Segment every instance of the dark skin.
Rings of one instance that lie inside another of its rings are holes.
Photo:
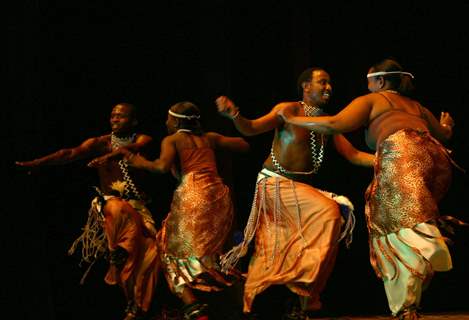
[[[111,184],[116,181],[123,179],[121,170],[115,157],[120,151],[117,149],[113,151],[111,145],[111,134],[107,134],[101,136],[89,138],[82,142],[79,146],[61,149],[48,155],[29,161],[16,161],[17,166],[33,168],[43,166],[59,165],[69,163],[74,161],[93,158],[102,156],[114,161],[105,161],[101,164],[91,161],[89,166],[97,169],[101,191],[107,194],[111,193]],[[126,137],[133,133],[134,129],[137,124],[137,120],[133,117],[132,110],[128,105],[122,104],[117,104],[112,110],[110,117],[110,121],[112,132],[119,137]],[[138,152],[145,149],[153,139],[149,136],[144,134],[137,134],[134,143],[126,146],[126,148],[134,152]],[[138,180],[138,174],[134,177]]]
[[[277,158],[284,168],[290,171],[308,172],[312,170],[312,166],[310,146],[310,131],[306,129],[285,122],[280,113],[296,116],[304,116],[303,106],[300,103],[296,102],[282,102],[273,107],[271,111],[258,119],[250,120],[238,114],[233,120],[235,126],[243,135],[250,136],[260,134],[275,129],[275,134],[273,142],[274,151]],[[313,70],[311,81],[303,83],[303,101],[308,104],[314,106],[323,107],[327,104],[332,90],[329,75],[323,70]],[[339,153],[354,164],[362,166],[372,166],[374,161],[374,155],[357,150],[351,144],[343,135],[338,134],[333,136],[334,145]],[[238,109],[232,100],[225,96],[221,96],[216,99],[217,109],[221,115],[231,118],[236,115]],[[269,155],[264,163],[265,167],[271,170],[276,170]]]
[[[153,161],[148,160],[139,155],[135,155],[127,154],[126,157],[131,166],[151,171],[157,173],[167,173],[174,169],[176,165],[178,150],[191,145],[187,133],[174,133],[164,139],[161,144],[161,153],[159,158]],[[242,138],[228,137],[212,132],[206,134],[203,136],[191,136],[197,147],[225,148],[232,151],[245,152],[249,149],[249,145]],[[193,292],[189,287],[185,287],[180,295],[181,300],[186,304],[191,304],[196,302],[197,300]],[[173,170],[173,175],[177,178],[179,178],[178,170]]]
[[[253,120],[241,116],[237,107],[232,100],[225,96],[221,96],[216,99],[217,111],[222,115],[232,119],[235,126],[239,132],[246,136],[251,136],[274,130],[275,134],[272,144],[275,155],[282,167],[291,172],[311,172],[314,168],[311,149],[310,130],[286,123],[279,113],[284,113],[299,116],[304,116],[305,112],[302,104],[296,101],[278,103],[265,115]],[[302,99],[306,104],[322,108],[326,106],[329,101],[332,90],[330,75],[325,70],[314,70],[311,74],[311,80],[302,83],[303,94]],[[334,145],[338,152],[349,161],[356,165],[371,167],[374,163],[374,155],[357,150],[352,145],[343,135],[337,134],[332,137]],[[295,173],[288,173],[289,178],[312,184],[315,174],[302,175]],[[269,154],[264,162],[264,167],[273,171],[278,171],[272,162],[272,158]],[[309,308],[308,299],[300,299],[304,310]],[[320,136],[316,134],[316,146],[320,143]]]
[[[178,153],[184,148],[193,147],[193,142],[199,148],[208,147],[214,149],[223,149],[238,152],[247,152],[249,149],[249,145],[244,139],[237,137],[229,137],[213,132],[208,132],[199,136],[186,132],[180,132],[176,131],[181,127],[178,119],[169,114],[166,123],[169,135],[162,140],[161,145],[160,157],[152,161],[145,158],[143,156],[134,154],[124,149],[120,151],[126,158],[130,165],[134,167],[144,169],[156,173],[165,173],[172,172],[175,177],[180,178],[177,171],[178,159]],[[185,287],[179,296],[184,303],[188,305],[196,302],[197,300],[193,292],[189,287]]]
[[[162,140],[160,157],[153,161],[149,161],[139,155],[129,157],[129,153],[127,156],[130,166],[136,167],[148,170],[153,172],[164,173],[169,172],[177,163],[177,155],[179,150],[192,146],[192,142],[194,142],[198,148],[203,147],[209,147],[213,149],[223,149],[236,152],[247,152],[249,148],[248,144],[244,139],[237,137],[229,137],[213,132],[208,132],[200,136],[192,135],[192,139],[187,138],[188,133],[181,132],[177,132],[179,125],[178,119],[168,114],[168,119],[166,123],[169,135]]]
[[[335,115],[322,117],[309,117],[302,115],[280,114],[286,122],[307,129],[326,134],[333,134],[350,132],[362,127],[367,127],[380,116],[390,112],[396,112],[389,117],[382,119],[376,126],[376,132],[369,144],[370,148],[377,149],[382,141],[398,130],[410,128],[423,132],[427,132],[444,144],[452,137],[454,124],[454,120],[448,112],[441,112],[439,120],[426,108],[417,101],[398,93],[398,86],[382,75],[367,76],[369,93],[356,98]],[[399,319],[415,319],[420,318],[414,309],[405,308]],[[378,183],[378,188],[386,189],[389,182],[385,184]],[[368,74],[380,71],[369,68]],[[430,276],[424,281],[430,281]],[[424,282],[424,287],[429,283]]]
[[[390,83],[382,76],[368,78],[368,88],[371,93],[356,98],[341,111],[335,115],[322,117],[306,117],[303,115],[296,115],[285,113],[279,113],[286,122],[292,124],[318,132],[329,134],[335,134],[353,131],[361,127],[366,125],[378,116],[391,108],[390,103],[377,92],[381,92],[389,96],[395,106],[399,109],[411,114],[416,115],[420,115],[419,104],[417,101],[411,99],[391,92],[385,92],[393,89]],[[427,122],[427,127],[416,127],[416,124],[410,123],[411,119],[406,122],[405,126],[423,130],[427,130],[436,138],[442,142],[446,142],[451,138],[454,122],[451,116],[448,112],[441,112],[439,121],[428,109],[420,106],[424,113],[424,116]],[[379,137],[386,137],[388,133],[385,128],[381,128]]]
[[[87,166],[97,169],[101,191],[107,195],[117,194],[112,187],[113,183],[118,181],[125,182],[119,162],[120,151],[123,147],[112,149],[112,134],[119,138],[127,138],[134,134],[137,123],[132,106],[124,103],[115,105],[110,115],[110,122],[112,133],[87,139],[75,147],[61,149],[48,155],[30,161],[16,162],[17,166],[32,168],[43,166],[60,165],[79,160],[100,157],[101,161],[92,160]],[[140,214],[126,201],[117,197],[106,200],[103,211],[106,221],[112,221],[116,217],[123,216],[134,223],[134,235],[128,234],[132,244],[128,247],[124,248],[118,244],[112,247],[108,244],[111,254],[110,264],[120,269],[125,265],[128,255],[128,250],[133,250],[132,246],[136,247],[142,245],[143,238],[154,239],[156,232],[154,225],[150,223],[146,224],[141,218]],[[153,140],[149,135],[137,133],[134,142],[124,147],[134,152],[143,152]],[[134,293],[133,281],[120,280],[119,284],[124,290],[129,303],[136,304]],[[139,193],[143,196],[140,186],[145,173],[143,170],[136,170],[129,167],[129,174]],[[125,319],[135,319],[134,313],[130,312],[126,314]]]

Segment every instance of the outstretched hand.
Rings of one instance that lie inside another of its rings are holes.
[[[124,157],[124,158],[130,154],[133,154],[127,149],[122,147],[115,150],[114,151],[98,157],[90,161],[87,165],[87,166],[92,168],[96,168],[100,167],[104,165],[108,162],[112,160],[115,160],[120,159]]]
[[[452,128],[453,128],[455,124],[453,119],[449,113],[447,112],[441,112],[440,119],[440,124],[443,126],[448,126]]]
[[[37,160],[27,161],[15,161],[15,165],[22,168],[28,170],[25,172],[29,175],[31,175],[35,170],[35,172],[38,171],[40,165],[38,160],[36,159]]]
[[[144,166],[147,161],[144,157],[138,154],[130,153],[126,154],[124,158],[127,162],[129,166],[139,168],[145,167]]]
[[[236,106],[232,100],[225,96],[219,96],[215,101],[218,111],[221,115],[231,119],[235,118],[239,113],[239,109]]]
[[[25,161],[17,161],[14,163],[18,166],[23,167],[30,167],[28,168],[37,167],[40,165],[38,160],[36,159],[37,160]]]
[[[97,168],[102,166],[107,162],[108,162],[111,157],[111,155],[109,154],[108,154],[95,158],[88,163],[87,166],[91,168]]]

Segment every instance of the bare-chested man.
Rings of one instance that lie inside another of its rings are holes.
[[[255,248],[249,264],[244,295],[244,312],[250,314],[254,298],[270,286],[277,285],[284,285],[301,298],[301,307],[287,310],[286,319],[306,319],[306,311],[316,311],[321,308],[320,295],[332,270],[337,253],[339,240],[353,229],[353,222],[345,223],[341,215],[340,207],[348,208],[351,213],[353,207],[346,197],[322,191],[312,186],[314,174],[318,171],[322,163],[326,145],[325,136],[285,123],[278,113],[281,109],[286,114],[302,115],[311,114],[320,115],[325,114],[322,109],[328,102],[332,91],[329,74],[321,68],[309,68],[300,75],[298,83],[302,90],[302,101],[282,102],[273,107],[269,113],[257,119],[251,120],[240,115],[239,108],[227,96],[221,96],[215,99],[219,113],[231,119],[240,133],[247,136],[257,135],[275,129],[271,151],[258,175],[254,203],[244,233],[244,241],[225,255],[224,262],[225,270],[234,267],[238,259],[246,254],[249,242],[255,237]],[[356,150],[343,135],[334,135],[332,139],[335,147],[341,155],[354,164],[364,166],[373,166],[374,155]]]
[[[157,278],[158,266],[155,224],[151,214],[145,205],[146,196],[141,188],[144,171],[129,167],[125,161],[112,157],[118,153],[120,147],[124,147],[135,152],[143,152],[153,139],[149,135],[134,132],[137,122],[135,106],[127,103],[118,103],[112,110],[110,117],[111,133],[104,135],[87,139],[76,147],[62,149],[48,155],[30,161],[16,162],[17,166],[28,167],[36,167],[50,165],[59,165],[82,159],[90,159],[101,156],[108,157],[109,161],[98,163],[92,160],[88,166],[97,168],[100,185],[100,195],[93,200],[88,219],[87,225],[84,232],[72,246],[70,253],[74,251],[79,244],[90,247],[85,250],[89,255],[83,256],[83,260],[92,263],[96,257],[100,256],[109,249],[110,265],[105,278],[106,283],[113,285],[118,284],[123,290],[128,302],[125,320],[137,319],[149,309],[153,296]]]

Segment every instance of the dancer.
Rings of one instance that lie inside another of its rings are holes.
[[[156,241],[156,228],[151,214],[145,205],[147,197],[141,187],[144,172],[129,168],[127,162],[114,159],[120,148],[124,147],[137,152],[146,150],[152,140],[150,136],[135,132],[137,124],[136,109],[132,104],[120,103],[113,107],[110,117],[111,133],[87,139],[77,147],[61,149],[53,153],[31,161],[15,162],[20,167],[34,167],[65,164],[77,160],[102,156],[108,160],[104,166],[97,166],[92,161],[89,167],[97,167],[100,186],[97,190],[99,195],[93,199],[84,232],[73,244],[68,253],[73,254],[78,247],[82,245],[82,260],[90,264],[90,268],[97,259],[108,254],[110,265],[104,280],[108,284],[121,286],[128,303],[125,314],[125,320],[142,318],[149,309],[153,297],[157,279],[158,265]],[[89,268],[82,279],[83,282]]]
[[[400,319],[417,319],[423,289],[428,285],[434,271],[448,271],[453,267],[450,253],[437,226],[438,221],[444,217],[439,217],[438,203],[448,190],[451,181],[452,169],[452,161],[443,143],[452,137],[454,122],[449,113],[442,111],[439,122],[429,110],[410,97],[413,87],[412,83],[413,75],[405,71],[398,62],[392,59],[386,59],[370,67],[367,76],[369,93],[355,99],[336,115],[320,117],[299,116],[286,112],[280,113],[286,122],[323,134],[334,134],[351,131],[367,125],[367,143],[371,149],[376,150],[377,160],[374,167],[374,177],[366,192],[366,204],[365,213],[369,232],[370,260],[375,272],[384,282],[384,286],[391,312]]]
[[[230,191],[218,174],[214,150],[219,148],[238,152],[246,152],[250,147],[243,138],[225,136],[212,132],[204,132],[199,121],[200,111],[196,105],[188,101],[177,103],[170,108],[166,124],[169,135],[162,140],[160,158],[150,161],[139,155],[126,152],[126,158],[131,166],[159,173],[173,172],[179,181],[179,185],[175,191],[168,216],[164,221],[159,239],[163,267],[167,281],[172,292],[182,299],[184,319],[196,319],[200,320],[208,318],[208,306],[197,299],[193,289],[205,291],[219,291],[231,284],[231,277],[221,272],[218,263],[219,255],[230,231],[233,218],[233,206]]]
[[[354,224],[352,203],[345,197],[314,188],[314,177],[323,162],[327,142],[325,136],[285,123],[278,114],[282,110],[300,115],[309,114],[324,114],[323,109],[329,100],[332,90],[329,74],[321,68],[308,68],[299,76],[298,85],[302,93],[302,100],[277,104],[269,113],[255,120],[251,120],[241,116],[239,109],[227,96],[219,96],[216,101],[219,113],[231,119],[238,130],[244,135],[252,136],[276,129],[270,152],[258,176],[252,209],[244,233],[244,241],[223,256],[223,265],[226,270],[232,269],[240,258],[247,253],[249,243],[255,236],[255,247],[248,269],[244,295],[244,312],[251,315],[254,298],[272,285],[284,285],[301,298],[301,305],[286,311],[285,319],[306,319],[306,311],[317,311],[321,309],[320,294],[323,290],[334,265],[340,239],[346,238],[349,245]],[[365,166],[372,166],[375,156],[357,150],[341,135],[335,135],[332,140],[339,153],[354,164]],[[348,212],[348,218],[343,220],[339,207]]]

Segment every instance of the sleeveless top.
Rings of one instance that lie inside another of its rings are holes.
[[[404,110],[397,109],[392,102],[391,99],[384,94],[379,92],[389,103],[391,105],[391,109],[385,111],[374,118],[368,123],[368,127],[365,131],[365,140],[369,148],[376,150],[376,148],[382,140],[401,129],[410,128],[422,131],[428,131],[428,127],[422,107],[417,103],[420,112],[419,115],[411,114]]]
[[[217,167],[215,155],[214,151],[211,147],[207,146],[201,147],[197,147],[194,142],[193,147],[186,147],[179,150],[180,166],[180,170],[182,175],[192,172],[196,171],[201,172],[214,172],[214,174],[218,175],[217,171]],[[189,134],[190,139],[193,140],[191,135]]]

